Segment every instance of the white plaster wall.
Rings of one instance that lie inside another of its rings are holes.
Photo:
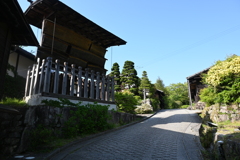
[[[17,69],[18,75],[19,75],[25,78],[26,78],[28,69],[28,67],[33,65],[34,63],[35,62],[25,57],[20,55],[19,57],[18,70]],[[17,55],[18,54],[14,52],[10,54],[9,57],[9,62],[8,60],[9,64],[10,64],[15,67],[16,67]],[[8,71],[9,75],[13,76],[13,73]]]
[[[39,95],[33,95],[25,97],[25,100],[27,104],[32,106],[37,105],[44,105],[40,102],[42,102],[42,100],[58,100],[57,98],[49,97],[47,97]],[[108,111],[109,110],[117,110],[117,108],[116,104],[112,104],[100,103],[98,101],[98,104],[103,105],[109,105]],[[93,102],[85,101],[80,101],[83,103],[80,103],[84,105],[87,104],[93,104]],[[68,99],[73,103],[77,103],[79,102],[78,100],[74,100]]]

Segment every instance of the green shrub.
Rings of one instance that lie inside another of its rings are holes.
[[[45,145],[51,143],[53,138],[53,131],[44,127],[44,126],[40,124],[41,125],[39,125],[34,129],[30,132],[31,142],[31,149],[38,149],[36,148],[43,146],[41,145]]]
[[[155,98],[151,98],[150,101],[151,99],[151,104],[152,106],[154,111],[156,111],[160,109],[160,103],[159,99]]]
[[[123,112],[130,113],[134,114],[135,113],[134,110],[135,109],[138,102],[138,101],[134,96],[134,94],[127,90],[126,90],[122,92],[116,92],[115,95],[115,100],[119,111]]]
[[[203,82],[205,82],[208,86],[207,88],[203,89],[200,93],[200,95],[201,101],[205,102],[209,105],[216,103],[224,103],[228,104],[235,103],[240,103],[240,96],[239,98],[240,91],[240,56],[239,56],[234,55],[230,57],[223,61],[217,61],[214,66],[210,68],[207,74],[203,75]]]
[[[7,70],[10,71],[12,71],[15,75],[15,77],[9,76],[11,75],[6,74],[4,84],[3,94],[3,98],[9,97],[12,98],[22,99],[24,97],[25,89],[26,79],[20,76],[16,73],[13,71],[15,71],[15,67],[8,64]]]
[[[179,108],[184,109],[185,109],[189,107],[189,105],[183,105]]]
[[[78,135],[90,134],[109,129],[113,126],[112,125],[108,123],[108,119],[112,117],[108,114],[108,106],[98,105],[100,104],[94,103],[96,104],[78,105],[76,106],[77,110],[76,111],[72,111],[71,114],[73,115],[65,124],[63,129],[63,133],[65,137],[74,137]]]
[[[208,107],[209,106],[215,104],[217,99],[217,95],[214,91],[214,88],[213,88],[209,86],[210,87],[205,88],[200,91],[200,96],[199,94],[201,101],[202,101],[206,103]]]
[[[63,130],[63,136],[66,138],[70,138],[75,137],[79,135],[90,134],[109,129],[113,127],[113,125],[108,123],[108,121],[111,117],[108,111],[109,106],[105,105],[100,105],[96,103],[93,104],[81,105],[81,102],[75,104],[71,102],[67,99],[59,99],[59,101],[53,100],[47,100],[41,101],[47,105],[60,108],[65,107],[75,107],[75,110],[70,111],[71,115],[71,117],[65,122],[62,132]]]

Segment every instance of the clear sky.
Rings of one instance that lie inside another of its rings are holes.
[[[105,68],[110,71],[113,63],[117,62],[120,66],[120,72],[122,69],[125,61],[129,60],[134,62],[139,77],[141,78],[143,70],[147,71],[148,77],[154,84],[159,76],[162,80],[166,87],[172,83],[186,82],[186,78],[213,65],[216,60],[223,60],[228,56],[233,54],[240,55],[240,0],[60,0],[64,3],[84,16],[100,26],[126,41],[127,45],[109,47],[105,57],[109,60],[105,63]],[[26,0],[18,0],[18,1],[24,12],[30,3]],[[39,37],[40,31],[34,29],[35,35]]]

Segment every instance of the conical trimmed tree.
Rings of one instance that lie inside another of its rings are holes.
[[[139,81],[139,77],[137,76],[137,72],[134,67],[134,62],[130,61],[125,61],[123,69],[120,77],[121,85],[121,89],[128,89],[133,93],[136,95],[138,93]]]
[[[121,86],[120,77],[119,64],[118,63],[114,63],[111,69],[111,71],[110,76],[113,77],[114,77],[115,85],[114,90],[116,91],[120,91],[121,89],[120,84]]]

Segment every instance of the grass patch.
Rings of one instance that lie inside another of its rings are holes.
[[[225,121],[217,123],[219,127],[220,128],[224,128],[228,127],[235,128],[240,127],[240,121],[238,121],[232,122],[228,120],[229,121]]]
[[[185,109],[189,107],[189,105],[183,105],[179,108],[181,109]]]
[[[8,97],[4,98],[1,102],[0,100],[0,104],[8,105],[19,106],[27,106],[27,103],[23,100],[15,98],[9,98]]]

